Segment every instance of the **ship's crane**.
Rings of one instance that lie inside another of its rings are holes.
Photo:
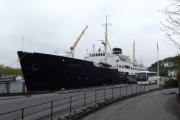
[[[74,57],[75,49],[78,43],[85,32],[88,27],[88,24],[81,33],[80,35],[77,39],[72,47],[70,47],[70,52],[67,52],[69,56]]]

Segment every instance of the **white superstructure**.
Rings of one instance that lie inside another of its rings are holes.
[[[89,55],[85,57],[85,60],[94,62],[95,64],[98,63],[96,64],[101,63],[110,64],[113,69],[118,69],[118,71],[128,75],[134,75],[138,72],[141,71],[145,71],[146,69],[142,64],[138,64],[137,62],[130,61],[132,60],[127,56],[123,55],[120,48],[114,48],[113,51],[113,53],[106,53],[103,51],[102,53],[101,51],[89,53]],[[116,51],[115,51],[116,49],[120,50],[119,53]]]
[[[104,49],[102,51],[100,48],[96,51],[98,52],[94,52],[94,46],[93,48],[93,52],[89,53],[88,56],[85,57],[85,60],[93,62],[95,66],[99,67],[103,67],[105,66],[111,69],[118,69],[118,71],[123,73],[127,75],[134,75],[138,72],[141,71],[145,71],[146,69],[142,64],[138,64],[136,60],[135,59],[135,42],[133,42],[133,59],[132,61],[129,57],[122,54],[122,49],[120,48],[113,48],[113,50],[111,50],[108,40],[108,33],[107,15],[106,17],[106,24],[104,25],[105,27],[105,40],[103,40],[100,42],[104,45]],[[108,50],[109,47],[109,52]]]

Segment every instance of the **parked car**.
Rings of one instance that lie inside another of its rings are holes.
[[[137,84],[137,79],[133,77],[128,76],[127,79],[127,84]]]

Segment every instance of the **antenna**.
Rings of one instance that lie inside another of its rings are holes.
[[[93,43],[93,54],[95,50],[95,45]]]
[[[158,82],[158,87],[160,87],[159,84],[160,86],[159,81],[160,83],[159,78],[159,53],[158,40],[157,42],[157,70]]]
[[[107,19],[107,15],[106,17],[105,30],[105,46],[104,44],[105,54],[107,51],[108,38],[107,36],[108,34],[108,30]]]
[[[135,41],[133,41],[133,65],[135,62]]]
[[[24,37],[22,37],[22,50],[23,52],[23,47]]]

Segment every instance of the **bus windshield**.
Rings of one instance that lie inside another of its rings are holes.
[[[137,73],[137,77],[138,81],[146,81],[146,73]]]

